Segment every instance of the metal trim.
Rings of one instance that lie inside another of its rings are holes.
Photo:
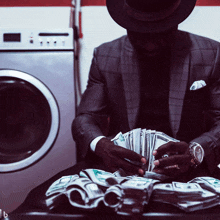
[[[51,126],[49,134],[45,142],[41,148],[29,157],[21,161],[8,164],[0,164],[0,172],[9,172],[19,170],[27,167],[34,163],[45,155],[49,150],[52,146],[58,134],[59,126],[59,110],[58,106],[54,97],[48,88],[39,80],[33,76],[29,74],[20,71],[14,70],[0,70],[0,77],[12,77],[24,80],[28,82],[40,90],[44,96],[47,100],[50,107],[52,120],[51,118]]]

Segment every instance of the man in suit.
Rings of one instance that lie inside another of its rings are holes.
[[[78,146],[78,155],[83,159],[92,161],[100,160],[108,171],[113,172],[120,168],[128,173],[143,175],[144,171],[141,167],[130,163],[127,159],[145,164],[147,159],[134,152],[115,145],[111,140],[118,132],[124,133],[135,128],[145,128],[161,131],[179,140],[177,143],[171,142],[161,146],[158,150],[153,152],[155,159],[155,172],[177,178],[183,176],[198,175],[202,174],[213,176],[220,161],[220,77],[220,56],[219,43],[206,38],[178,30],[178,24],[187,18],[196,4],[196,0],[107,0],[107,8],[112,18],[121,26],[127,29],[127,35],[108,43],[102,45],[95,49],[90,71],[87,88],[82,98],[77,115],[73,123],[72,130],[73,136]],[[172,153],[170,157],[163,158],[162,155]],[[106,133],[106,120],[108,124]]]
[[[187,18],[196,4],[196,0],[107,0],[107,7],[111,16],[118,24],[127,29],[127,35],[108,43],[106,43],[95,49],[90,71],[87,89],[83,96],[75,119],[72,128],[73,136],[77,143],[78,154],[83,161],[68,169],[61,172],[31,191],[24,202],[14,213],[41,210],[48,211],[45,193],[53,182],[63,176],[78,174],[82,169],[91,168],[102,169],[113,172],[121,168],[128,173],[143,175],[142,167],[130,163],[127,159],[145,164],[147,159],[134,152],[116,145],[110,140],[119,132],[126,132],[136,128],[146,128],[161,131],[181,141],[177,143],[170,142],[160,147],[157,151],[153,152],[155,156],[155,172],[167,175],[186,182],[197,176],[211,175],[220,179],[217,172],[217,166],[220,162],[220,54],[219,43],[209,39],[177,30],[178,24]],[[59,211],[66,213],[77,211],[64,203],[60,203]],[[165,154],[169,154],[169,157],[161,158]]]

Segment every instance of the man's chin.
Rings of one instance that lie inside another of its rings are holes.
[[[155,57],[159,55],[161,53],[158,51],[144,51],[143,54],[144,56],[149,57]]]
[[[160,56],[163,52],[163,50],[156,50],[150,51],[141,49],[137,49],[138,54],[143,57],[155,57]]]

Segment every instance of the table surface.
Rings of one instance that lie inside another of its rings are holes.
[[[212,209],[200,212],[186,213],[168,213],[162,212],[158,213],[154,212],[150,212],[139,215],[132,215],[134,216],[122,214],[109,213],[105,214],[106,213],[75,214],[55,214],[43,212],[30,212],[26,213],[10,214],[6,220],[58,220],[81,219],[85,220],[83,219],[112,220],[110,219],[115,220],[119,219],[123,220],[134,219],[139,219],[160,220],[184,220],[182,219],[191,220],[220,220],[220,208],[217,209],[211,212]]]
[[[149,203],[144,209],[144,214],[141,215],[131,216],[121,214],[117,214],[113,211],[105,208],[104,205],[93,211],[79,210],[70,205],[68,201],[66,203],[62,202],[57,208],[52,210],[48,210],[44,203],[45,197],[45,192],[53,182],[62,176],[71,175],[75,173],[79,173],[83,169],[91,166],[78,163],[77,165],[59,173],[49,180],[37,187],[31,191],[23,204],[16,210],[9,214],[7,220],[59,220],[80,219],[115,220],[120,219],[125,220],[130,219],[134,219],[165,220],[184,220],[182,219],[191,220],[220,220],[220,204],[212,208],[206,209],[202,209],[198,211],[186,213],[173,205],[163,203],[159,203],[151,201]],[[220,180],[220,170],[219,172],[219,178]]]

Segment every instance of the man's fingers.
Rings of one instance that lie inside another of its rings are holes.
[[[142,156],[141,155],[136,153],[136,152],[129,150],[119,146],[115,145],[117,147],[114,150],[113,154],[123,159],[126,158],[130,160],[131,161],[143,162],[147,159],[144,160]]]
[[[167,153],[171,153],[175,154],[176,153],[181,154],[185,153],[186,149],[188,148],[188,144],[185,142],[169,142],[165,144],[160,146],[157,150],[153,152],[156,159],[160,158],[164,155],[169,154]]]
[[[176,177],[177,176],[181,173],[180,170],[174,168],[172,169],[154,169],[154,173],[155,171],[156,173],[172,177]]]
[[[126,171],[133,174],[139,174],[137,173],[142,174],[144,171],[140,168],[142,167],[134,165],[129,162],[125,160],[119,160],[117,166],[118,164],[119,168],[121,168]]]
[[[154,161],[154,165],[158,167],[158,168],[162,168],[175,165],[189,165],[190,163],[190,156],[182,155],[175,155],[177,156],[173,156],[157,160]]]

